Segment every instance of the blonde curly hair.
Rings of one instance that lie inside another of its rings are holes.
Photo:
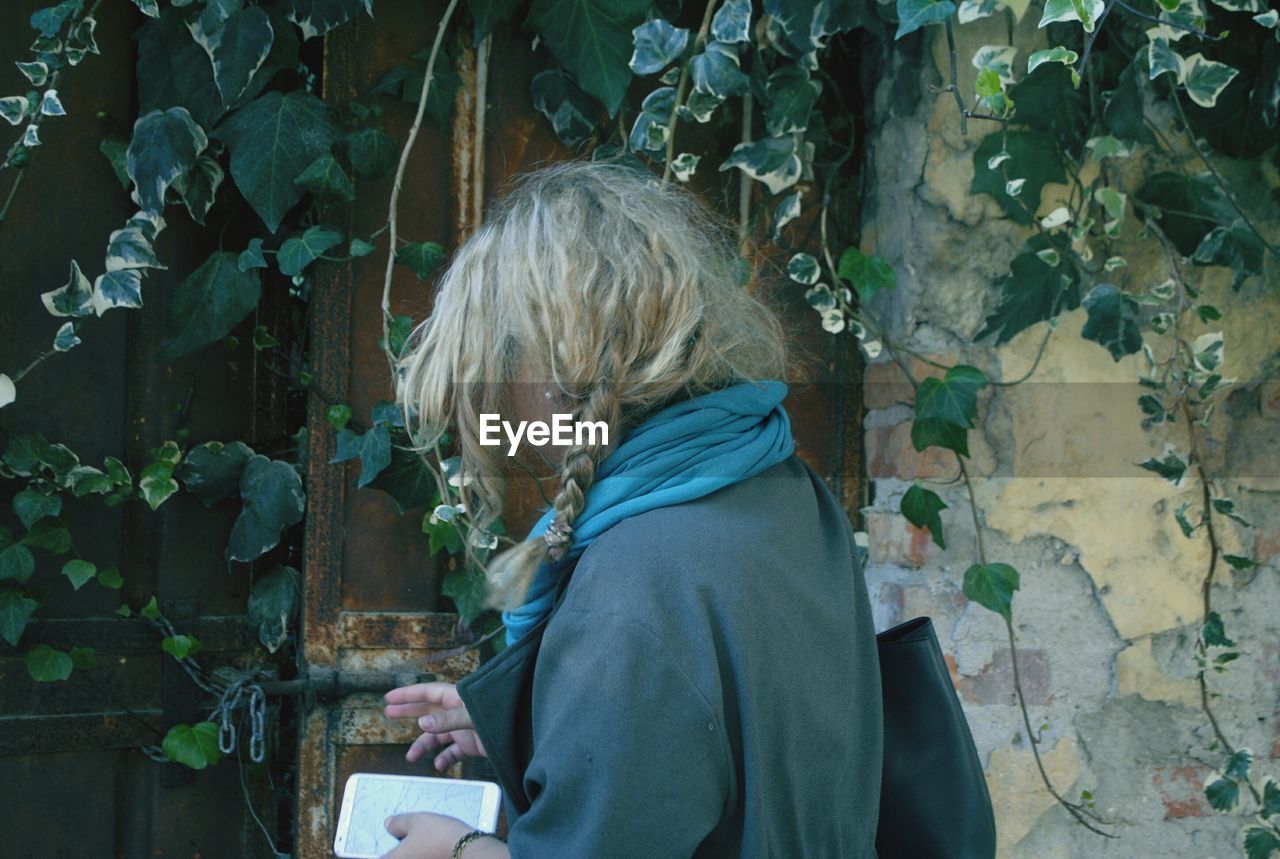
[[[522,365],[547,382],[575,421],[606,421],[614,442],[660,406],[746,380],[784,378],[788,368],[785,333],[773,309],[747,292],[744,267],[725,231],[687,189],[659,182],[646,171],[618,163],[564,162],[526,173],[457,252],[441,280],[431,316],[414,328],[395,367],[397,394],[415,450],[429,461],[443,433],[453,431],[461,463],[462,497],[474,527],[486,530],[501,514],[504,483],[500,449],[480,444],[480,414],[501,412],[504,389],[514,383]],[[520,604],[548,547],[542,539],[520,542],[485,563],[489,605],[508,609]],[[603,450],[598,442],[565,448],[559,467],[553,526],[571,527],[582,510]]]

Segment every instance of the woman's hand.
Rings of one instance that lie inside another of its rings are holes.
[[[389,718],[415,718],[423,734],[412,743],[405,757],[410,762],[417,761],[434,748],[443,748],[434,761],[435,768],[442,773],[465,757],[482,757],[487,755],[454,684],[439,682],[429,682],[396,688],[385,694],[384,714]]]
[[[382,857],[382,859],[448,859],[456,842],[472,828],[454,817],[426,812],[399,814],[388,818],[384,824],[388,832],[401,840],[400,844]]]

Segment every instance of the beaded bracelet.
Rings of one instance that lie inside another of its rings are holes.
[[[463,849],[474,840],[483,837],[488,837],[497,839],[501,841],[504,840],[493,833],[486,832],[481,830],[473,830],[460,837],[453,847],[451,854],[451,859],[461,859]]]

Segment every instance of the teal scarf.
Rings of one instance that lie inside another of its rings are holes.
[[[508,646],[518,640],[550,612],[561,574],[600,534],[623,519],[645,511],[693,500],[752,476],[789,457],[794,450],[789,417],[781,403],[788,391],[786,383],[778,381],[745,382],[669,405],[633,428],[597,468],[596,479],[587,491],[585,507],[573,523],[573,542],[561,560],[542,562],[535,574],[523,605],[503,613]],[[541,539],[555,517],[552,507],[534,525],[526,539]]]

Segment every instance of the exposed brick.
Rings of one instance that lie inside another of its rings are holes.
[[[864,396],[864,406],[869,409],[887,408],[896,404],[913,402],[913,391],[910,383],[896,362],[889,360],[867,365],[863,374]],[[929,377],[943,377],[945,370],[911,357],[904,357],[906,364],[917,381]],[[959,362],[955,355],[926,356],[935,362],[949,366]]]
[[[868,543],[868,558],[873,563],[888,563],[915,568],[923,566],[926,561],[938,555],[939,551],[928,530],[915,527],[898,512],[874,511],[867,514]]]
[[[938,447],[929,447],[923,452],[916,451],[911,439],[911,420],[889,427],[874,427],[867,430],[864,439],[869,473],[873,478],[926,479],[948,479],[954,476],[958,470],[954,455],[948,450]]]
[[[1255,529],[1254,537],[1253,558],[1257,564],[1269,564],[1280,560],[1280,526],[1270,523],[1258,523]]]
[[[1204,794],[1202,777],[1198,767],[1190,766],[1156,766],[1152,772],[1152,782],[1161,796],[1165,809],[1165,819],[1171,819],[1209,816],[1214,813]]]
[[[976,674],[960,675],[958,688],[962,698],[967,702],[980,705],[1011,704],[1016,703],[1016,694],[1013,682],[1012,662],[1009,649],[1005,648],[993,652],[993,659]],[[1029,706],[1046,704],[1050,694],[1050,665],[1045,651],[1038,649],[1018,649],[1019,673],[1024,695]]]

